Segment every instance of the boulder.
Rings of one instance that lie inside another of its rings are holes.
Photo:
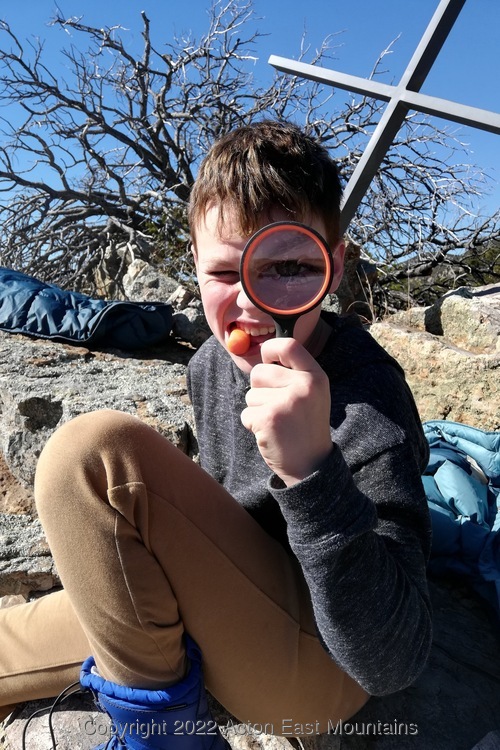
[[[94,410],[110,408],[125,411],[140,417],[167,436],[177,445],[188,453],[193,427],[192,411],[187,398],[185,376],[187,362],[194,350],[180,347],[174,342],[133,355],[111,350],[91,351],[87,348],[57,344],[48,341],[0,332],[0,447],[10,472],[26,487],[32,487],[36,462],[44,443],[58,426],[79,414]]]
[[[500,284],[492,284],[475,288],[461,287],[450,291],[429,307],[414,308],[391,315],[391,322],[404,325],[442,337],[450,344],[474,353],[494,353],[500,351]]]
[[[463,288],[449,293],[430,308],[415,308],[390,316],[387,320],[373,324],[370,329],[372,335],[401,363],[416,400],[422,420],[442,419],[469,424],[487,430],[500,431],[500,285],[489,285],[472,290]]]
[[[475,353],[500,353],[500,284],[493,284],[482,287],[474,288],[462,287],[449,292],[433,305],[425,310],[425,327],[428,332],[442,336],[448,341],[459,347]]]
[[[43,530],[39,521],[34,515],[22,513],[16,514],[1,513],[0,518],[0,596],[11,595],[21,595],[26,599],[36,592],[46,592],[61,584]]]
[[[174,280],[159,271],[145,261],[140,259],[136,259],[131,262],[123,279],[123,287],[126,297],[130,300],[134,300],[148,302],[166,302],[176,290],[179,285]]]
[[[134,260],[130,265],[123,281],[124,290],[128,299],[132,301],[166,302],[172,305],[174,311],[173,315],[172,332],[173,336],[198,348],[211,334],[204,315],[201,301],[191,292],[143,260]]]

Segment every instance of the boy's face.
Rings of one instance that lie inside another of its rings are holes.
[[[226,350],[229,336],[235,326],[242,329],[251,335],[251,346],[244,356],[229,353],[236,365],[244,372],[249,373],[254,365],[261,362],[260,349],[262,342],[275,336],[275,325],[271,316],[255,307],[242,289],[239,270],[242,252],[249,238],[241,236],[236,229],[229,210],[224,212],[224,228],[219,232],[219,208],[213,205],[207,212],[203,221],[196,227],[196,246],[193,251],[199,285],[206,318],[213,333]],[[298,319],[294,329],[294,338],[306,346],[318,322],[320,315],[320,305]],[[338,287],[343,273],[343,242],[331,250],[334,255],[334,277],[330,289],[331,293]],[[314,219],[306,223],[325,237],[326,233],[323,220]],[[263,226],[271,221],[285,221],[289,219],[284,211],[276,210]]]

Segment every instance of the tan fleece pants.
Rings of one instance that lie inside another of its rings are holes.
[[[351,717],[367,700],[368,695],[331,660],[317,639],[308,590],[298,565],[218,483],[156,431],[134,417],[114,411],[99,411],[78,417],[54,432],[39,458],[35,487],[38,511],[65,590],[27,604],[0,611],[0,706],[55,695],[78,678],[81,662],[92,652],[102,675],[116,682],[144,688],[162,688],[183,678],[186,667],[182,636],[185,629],[202,649],[206,687],[234,715],[245,722],[273,725],[274,734],[288,733],[289,726],[313,724],[317,731],[326,731],[328,723]]]

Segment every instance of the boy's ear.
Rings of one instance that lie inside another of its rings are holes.
[[[195,245],[193,244],[195,243],[191,243],[190,247],[193,257],[196,268],[197,268],[198,262],[198,257]]]
[[[344,272],[345,240],[340,240],[335,247],[332,252],[334,268],[334,273],[329,293],[334,293],[338,287],[342,278]]]

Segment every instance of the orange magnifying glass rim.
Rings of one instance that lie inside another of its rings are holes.
[[[256,307],[272,315],[281,316],[289,316],[300,315],[316,307],[324,298],[328,292],[333,278],[333,259],[331,251],[326,241],[316,230],[300,222],[287,222],[283,221],[267,225],[258,230],[248,241],[243,251],[240,264],[240,276],[243,288],[246,294]],[[256,297],[253,290],[249,272],[251,257],[256,248],[267,238],[273,234],[292,230],[304,234],[315,242],[322,253],[325,261],[325,277],[323,283],[315,296],[305,304],[294,308],[277,308],[267,304]]]

